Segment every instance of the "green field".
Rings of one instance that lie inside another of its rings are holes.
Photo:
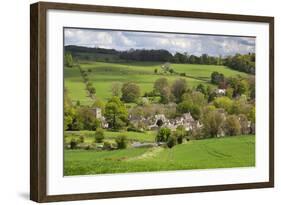
[[[152,131],[147,131],[143,133],[139,132],[135,132],[123,131],[116,132],[108,131],[104,131],[105,139],[114,140],[117,136],[121,134],[126,135],[127,139],[130,141],[149,142],[154,142],[155,140],[156,132]],[[65,142],[68,143],[69,143],[71,139],[77,139],[80,137],[78,136],[83,136],[84,138],[85,143],[90,143],[94,142],[94,137],[95,131],[66,131],[65,134]]]
[[[149,148],[133,148],[121,150],[107,151],[79,150],[64,150],[64,175],[88,175],[95,174],[118,173],[137,172],[179,170],[218,168],[247,167],[255,166],[255,136],[251,135],[247,135],[245,136],[240,136],[210,139],[189,141],[185,143],[176,146],[171,149],[159,147]]]
[[[162,63],[158,62],[142,62],[120,63],[90,62],[85,61],[79,65],[86,70],[90,69],[89,79],[93,84],[96,89],[96,96],[101,99],[104,100],[108,99],[111,95],[111,87],[113,82],[118,82],[122,83],[130,81],[138,84],[141,88],[142,93],[152,91],[153,87],[153,84],[158,78],[165,77],[171,82],[180,76],[176,74],[164,74],[161,70]],[[208,81],[212,72],[215,71],[222,73],[226,76],[235,76],[237,75],[246,76],[247,74],[230,69],[224,66],[210,65],[180,64],[172,64],[171,67],[178,73],[186,73],[187,77],[183,77],[187,80],[188,86],[194,87],[201,83],[211,85]],[[65,86],[69,92],[70,98],[75,102],[79,100],[82,104],[88,104],[92,103],[92,99],[88,97],[78,67],[67,68],[67,66],[64,70],[64,74]],[[158,69],[158,74],[153,73],[155,69]]]

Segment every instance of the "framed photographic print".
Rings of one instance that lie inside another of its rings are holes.
[[[44,202],[185,193],[272,187],[274,183],[274,23],[273,17],[132,8],[39,2],[31,5],[30,31],[31,93],[30,117],[31,117],[30,183],[31,201]]]

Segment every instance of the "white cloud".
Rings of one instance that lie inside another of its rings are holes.
[[[118,50],[127,50],[131,48],[138,49],[165,49],[173,53],[178,52],[186,52],[190,54],[200,55],[206,53],[209,55],[232,55],[236,53],[242,53],[255,52],[255,38],[241,37],[222,36],[206,35],[184,34],[165,33],[143,32],[117,31],[93,29],[77,29],[67,28],[65,31],[65,45],[76,45],[92,47],[112,48]]]

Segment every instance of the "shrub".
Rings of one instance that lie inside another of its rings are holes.
[[[176,138],[177,144],[182,144],[184,139],[187,135],[187,133],[184,127],[182,126],[178,126],[176,130],[176,131],[173,132],[173,136]]]
[[[168,138],[169,139],[171,135],[171,130],[168,128],[164,128],[166,127],[162,128],[158,131],[158,132],[156,136],[156,142],[167,142]]]
[[[104,138],[104,133],[103,129],[98,128],[95,133],[94,138],[95,136],[95,142],[99,143],[103,142]]]
[[[114,148],[112,143],[111,143],[107,141],[105,141],[103,145],[103,149],[106,150],[112,150]]]
[[[171,148],[177,144],[177,138],[173,136],[170,136],[167,140],[166,144],[167,142],[167,147],[170,148]]]
[[[127,140],[127,136],[123,135],[119,135],[115,140],[116,144],[118,149],[125,149],[127,146],[127,142],[128,144]]]
[[[133,126],[134,125],[130,125],[127,129],[127,131],[138,132],[143,133],[144,131],[138,128]]]
[[[79,136],[79,143],[84,143],[84,137],[83,136]]]
[[[70,149],[76,149],[78,144],[77,139],[76,141],[73,137],[70,142]]]

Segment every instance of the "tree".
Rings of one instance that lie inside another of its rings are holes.
[[[255,99],[255,87],[256,89],[255,80],[255,76],[251,76],[248,78],[249,88],[249,95],[252,100]]]
[[[127,141],[127,136],[123,135],[119,135],[115,140],[116,144],[118,149],[124,149],[127,147],[128,139]]]
[[[215,111],[211,111],[207,113],[204,114],[203,123],[204,132],[207,137],[217,137],[220,133],[222,130],[222,128],[224,120],[224,115],[220,112],[216,110]]]
[[[99,128],[98,128],[95,133],[94,138],[95,138],[95,142],[100,143],[102,143],[105,137],[104,138],[104,133],[103,129]]]
[[[157,91],[155,92],[159,94],[163,93],[163,89],[167,88],[168,86],[169,88],[169,84],[167,78],[161,78],[157,79],[154,83],[154,90]]]
[[[120,97],[121,93],[121,86],[119,82],[113,82],[111,86],[111,90],[112,96]]]
[[[185,129],[182,125],[179,126],[175,129],[177,130],[173,132],[173,136],[176,138],[177,144],[182,144],[184,139],[187,135],[187,133]]]
[[[249,129],[249,125],[248,120],[246,115],[242,114],[241,113],[238,117],[241,129],[241,134],[248,134],[250,130]]]
[[[248,81],[246,80],[248,79],[244,79],[240,77],[238,78],[237,78],[232,77],[227,79],[228,83],[231,87],[232,89],[233,87],[233,97],[235,97],[240,96],[244,94],[248,96],[248,95],[252,93],[249,93],[250,89],[250,86]]]
[[[240,130],[241,128],[239,120],[237,116],[235,115],[231,115],[227,116],[225,123],[225,130],[226,134],[232,136],[240,134]]]
[[[128,114],[125,106],[120,100],[118,97],[112,97],[107,103],[105,107],[105,117],[109,125],[109,128],[111,128],[115,130],[117,130],[125,126],[127,123]]]
[[[247,116],[248,116],[251,111],[251,110],[253,106],[252,104],[251,106],[251,104],[247,102],[247,100],[246,96],[241,96],[240,98],[234,101],[232,107],[231,114],[237,114],[235,115],[244,114]]]
[[[242,54],[237,54],[234,56],[228,56],[228,57],[224,59],[224,65],[225,65],[232,69],[248,73],[255,74],[255,53],[248,53],[250,54],[240,55]]]
[[[101,122],[97,119],[95,117],[90,109],[86,107],[83,107],[78,110],[79,119],[80,118],[83,124],[83,129],[88,130],[95,130],[101,126]]]
[[[200,107],[204,106],[207,102],[205,98],[204,94],[200,93],[202,92],[195,91],[191,91],[193,92],[187,92],[182,96],[181,100],[183,101],[187,101],[193,104],[194,105],[200,106]]]
[[[154,70],[155,75],[156,74],[158,73],[158,69],[156,67]]]
[[[167,104],[172,101],[173,101],[174,97],[171,92],[171,91],[170,87],[164,87],[161,92],[160,95],[160,103]]]
[[[207,94],[207,91],[204,85],[200,83],[197,87],[196,90],[196,91],[200,92],[205,95]]]
[[[156,137],[156,142],[167,142],[168,138],[169,139],[171,135],[171,130],[169,128],[163,127],[165,128],[160,128],[160,129],[157,134]]]
[[[195,120],[198,120],[200,118],[201,112],[199,105],[193,104],[192,102],[188,101],[184,101],[180,103],[179,103],[176,108],[177,112],[181,114],[187,113],[190,112],[190,113]]]
[[[171,135],[172,136],[169,136],[166,142],[166,144],[168,148],[171,148],[177,144],[177,138],[175,136]]]
[[[214,105],[218,108],[223,108],[226,112],[230,113],[232,110],[233,101],[229,98],[224,96],[222,97],[217,97],[214,101]]]
[[[219,83],[225,80],[225,78],[223,74],[216,71],[214,71],[213,73],[212,71],[211,78],[211,83],[216,84],[218,85]]]
[[[190,112],[193,118],[196,120],[200,119],[201,115],[201,108],[206,105],[207,101],[202,93],[197,91],[192,91],[194,92],[189,92],[185,93],[182,97],[182,102],[177,105],[177,112],[182,114],[185,113]]]
[[[165,78],[158,78],[154,83],[154,93],[158,95],[160,95],[160,103],[166,104],[173,100],[173,95],[172,95],[170,87],[167,79]]]
[[[70,97],[69,98],[67,89],[64,89],[64,130],[71,130],[76,131],[84,129],[83,120],[79,114],[77,108],[74,106],[72,104]]]
[[[253,106],[248,114],[248,118],[251,122],[255,123],[255,113],[256,111],[255,106]]]
[[[105,112],[105,104],[101,99],[97,98],[95,98],[95,100],[93,104],[92,103],[92,108],[100,108],[102,112],[103,115]]]
[[[68,52],[65,54],[64,63],[67,67],[72,67],[73,65],[73,61],[72,54],[69,52]]]
[[[226,96],[231,99],[232,97],[233,99],[233,92],[234,92],[233,88],[229,87],[226,89]]]
[[[137,101],[141,94],[140,87],[134,83],[130,82],[126,82],[128,83],[124,83],[121,90],[122,92],[122,99],[123,101],[128,103],[135,102]]]
[[[187,88],[187,83],[185,79],[181,78],[178,78],[180,79],[176,79],[173,83],[172,86],[171,91],[175,98],[177,102],[180,102],[181,100],[182,95],[186,92]]]
[[[91,97],[93,97],[96,92],[96,89],[92,86],[87,86],[87,89]]]
[[[70,145],[70,149],[76,149],[78,144],[77,140],[73,138],[72,140],[71,138]]]

